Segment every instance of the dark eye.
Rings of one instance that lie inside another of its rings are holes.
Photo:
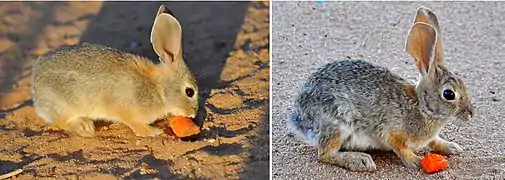
[[[185,92],[188,97],[193,97],[195,92],[194,91],[192,88],[187,88],[186,87]]]
[[[443,97],[447,100],[454,100],[455,98],[455,93],[451,90],[447,90],[449,89],[443,91]]]

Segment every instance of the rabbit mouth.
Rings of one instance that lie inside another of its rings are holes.
[[[172,108],[167,109],[165,116],[182,116],[187,117],[192,119],[196,117],[196,111],[190,110],[192,109],[187,109],[175,107],[170,107]]]
[[[195,118],[195,115],[188,115],[185,117],[191,118],[191,119]]]
[[[192,111],[185,110],[179,109],[181,110],[176,110],[169,113],[169,115],[174,116],[182,116],[187,117],[192,119],[196,117],[196,113],[190,112]]]
[[[180,113],[175,114],[177,113],[169,113],[164,115],[163,115],[159,118],[157,119],[170,119],[177,116],[188,117],[186,118],[194,119],[195,117],[195,115],[179,114]]]

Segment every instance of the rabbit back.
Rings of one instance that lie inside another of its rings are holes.
[[[440,131],[447,123],[456,119],[469,120],[473,115],[473,107],[469,99],[466,86],[460,78],[454,75],[445,67],[442,48],[440,29],[437,16],[430,10],[419,6],[406,40],[405,49],[413,59],[420,75],[419,81],[414,84],[394,74],[385,68],[360,60],[348,60],[332,62],[320,68],[310,76],[302,87],[296,100],[294,113],[288,121],[288,125],[294,133],[305,139],[313,146],[317,147],[318,158],[320,162],[332,164],[354,171],[373,171],[377,169],[370,154],[361,151],[376,149],[383,150],[392,150],[400,159],[406,167],[419,167],[422,158],[414,152],[427,146],[433,151],[449,155],[459,154],[464,151],[457,143],[444,140],[439,135]]]
[[[389,149],[385,146],[384,137],[388,131],[401,127],[404,118],[415,113],[415,107],[408,106],[411,94],[404,89],[413,87],[408,81],[394,74],[387,69],[361,60],[345,60],[330,63],[320,68],[310,76],[308,80],[302,87],[295,103],[295,110],[289,121],[291,129],[297,134],[303,136],[313,147],[324,143],[338,132],[340,137],[344,139],[343,148],[363,150],[372,149]]]
[[[107,110],[122,106],[133,106],[137,105],[141,107],[142,103],[149,102],[151,107],[157,109],[151,105],[161,104],[157,87],[150,79],[149,72],[153,71],[155,67],[149,60],[130,54],[121,52],[112,48],[94,44],[85,43],[73,46],[63,47],[39,58],[35,64],[33,78],[33,95],[34,101],[38,114],[45,114],[45,120],[51,122],[52,118],[44,112],[54,112],[59,114],[63,110],[70,114],[85,114],[91,118],[106,118],[112,120],[116,119],[113,117],[108,117]]]

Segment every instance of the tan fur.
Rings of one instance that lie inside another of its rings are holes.
[[[332,155],[333,152],[338,151],[341,147],[342,144],[340,140],[340,133],[337,133],[323,146],[319,148],[318,149],[318,159],[322,162],[333,164],[340,164]]]
[[[444,152],[445,148],[445,147],[446,146],[438,141],[435,140],[431,141],[428,145],[432,151],[437,152]]]
[[[417,67],[420,72],[424,71],[428,71],[430,67],[430,63],[432,60],[432,56],[436,51],[431,47],[434,47],[436,43],[436,31],[429,24],[418,22],[413,25],[408,35],[407,39],[406,50],[414,59]]]
[[[409,134],[405,132],[401,131],[391,131],[389,135],[389,144],[393,150],[401,159],[404,163],[405,165],[410,166],[414,165],[419,166],[420,164],[421,157],[417,156],[412,149],[407,146],[406,142],[410,140],[411,141],[419,141],[419,139],[409,139]]]
[[[431,151],[447,155],[452,155],[464,153],[461,147],[455,143],[451,142],[449,142],[438,137],[434,139],[428,144],[428,147],[430,147]]]
[[[131,54],[126,55],[128,56],[132,59],[134,59],[131,61],[131,65],[138,69],[140,73],[151,79],[152,78],[153,78],[165,75],[167,73],[165,69],[159,66],[157,66],[149,60],[143,57]]]
[[[410,100],[414,102],[417,101],[418,96],[417,95],[416,90],[414,85],[409,84],[405,84],[404,83],[403,88],[406,94],[409,99]]]
[[[426,23],[433,27],[435,29],[437,36],[437,40],[435,48],[436,48],[435,53],[435,58],[436,62],[439,66],[443,64],[443,56],[442,41],[442,37],[437,17],[428,9],[424,7],[419,7],[421,8],[418,8],[414,22],[414,24],[419,22]]]
[[[165,6],[160,6],[151,34],[156,36],[151,38],[152,44],[162,62],[157,65],[146,58],[101,45],[95,44],[83,43],[73,46],[62,47],[39,58],[35,64],[32,75],[34,107],[38,115],[44,119],[47,123],[72,133],[87,137],[93,136],[95,129],[93,120],[105,120],[124,123],[138,136],[154,136],[160,134],[161,130],[149,125],[153,122],[168,115],[195,117],[198,107],[198,88],[194,77],[189,70],[180,54],[182,50],[181,41],[182,30],[178,22],[173,16],[159,12]],[[168,54],[177,54],[181,57],[174,60],[166,56]],[[188,88],[194,91],[192,97],[184,92]]]
[[[341,147],[342,145],[340,132],[335,133],[324,145],[318,148],[318,160],[321,162],[335,165],[354,171],[376,171],[376,166],[372,159],[370,155],[360,152],[353,152],[349,151],[345,152],[340,152]]]

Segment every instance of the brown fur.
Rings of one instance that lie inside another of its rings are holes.
[[[408,147],[407,147],[406,143],[409,139],[409,134],[405,132],[401,131],[392,131],[389,136],[389,144],[393,150],[400,158],[406,165],[414,165],[419,166],[420,164],[421,157],[417,156],[413,151],[413,150]],[[417,139],[411,139],[415,141]]]
[[[432,151],[437,152],[444,152],[445,148],[446,148],[444,144],[443,144],[438,141],[434,140],[432,141],[431,141],[428,145]]]
[[[324,145],[318,148],[318,160],[321,162],[336,165],[354,171],[376,171],[376,166],[373,161],[370,155],[360,152],[342,152],[340,151],[342,144],[340,132],[337,131]]]
[[[417,101],[418,95],[417,97],[417,93],[415,89],[415,86],[410,84],[405,84],[404,83],[403,88],[407,96],[410,101]]]
[[[144,75],[146,77],[157,77],[163,75],[163,69],[157,66],[149,60],[143,57],[137,56],[138,55],[126,54],[132,59],[134,59],[131,61],[131,65],[138,69],[140,73]]]
[[[326,145],[322,146],[323,147],[318,148],[318,157],[320,161],[332,164],[337,164],[339,163],[335,162],[335,158],[332,155],[333,152],[338,151],[340,150],[342,143],[340,140],[340,134],[338,131],[333,137],[327,141]]]

